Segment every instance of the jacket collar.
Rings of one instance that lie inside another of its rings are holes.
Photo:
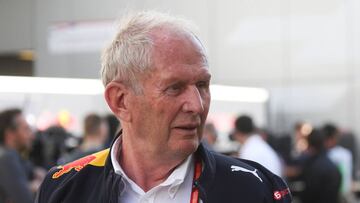
[[[113,139],[110,146],[109,154],[107,158],[105,166],[105,170],[109,171],[109,170],[113,171],[113,167],[110,154],[111,149],[115,146],[113,146],[118,137],[120,137],[122,134],[122,129],[119,129]]]
[[[199,156],[202,161],[203,165],[203,170],[201,175],[198,180],[194,180],[194,186],[199,188],[200,199],[201,198],[205,203],[207,200],[206,191],[209,191],[215,176],[216,168],[216,162],[214,157],[212,153],[202,145],[201,143],[195,153],[195,156]],[[114,169],[112,163],[110,153],[107,158],[105,166],[105,170],[111,175],[109,176],[116,176],[116,181],[118,185],[119,183],[120,191],[123,186],[119,180],[120,175],[115,174]],[[122,134],[122,129],[120,129],[117,134],[114,138],[111,144],[111,148],[114,147],[115,140]]]
[[[206,197],[207,192],[205,191],[209,191],[214,179],[216,170],[216,163],[215,159],[213,155],[208,149],[203,146],[203,144],[200,144],[196,152],[196,155],[200,157],[203,163],[203,170],[201,175],[198,181],[197,180],[193,183],[199,188],[200,198],[204,201],[202,202],[207,202],[207,195]]]

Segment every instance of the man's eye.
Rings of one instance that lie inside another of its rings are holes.
[[[167,88],[166,91],[168,94],[176,94],[180,93],[180,92],[182,89],[183,88],[182,85],[178,84],[174,84],[176,85],[172,85]]]
[[[199,82],[195,85],[199,88],[209,88],[209,82],[207,81],[201,81]]]

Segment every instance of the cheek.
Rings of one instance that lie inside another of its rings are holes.
[[[163,101],[159,102],[153,106],[152,107],[155,112],[156,110],[156,114],[159,116],[161,116],[162,117],[158,119],[162,120],[169,121],[173,119],[178,111],[179,107],[179,102],[178,102],[175,100],[165,100],[167,101]]]
[[[157,123],[158,121],[159,126],[161,126],[165,129],[162,130],[166,130],[170,128],[171,124],[175,119],[176,117],[176,113],[173,108],[171,104],[166,104],[168,105],[164,105],[159,108],[158,109],[156,117]]]
[[[211,95],[209,91],[204,91],[202,95],[203,102],[204,106],[207,106],[207,108],[210,104],[211,99]]]
[[[133,102],[132,100],[132,104],[129,109],[131,110],[133,118],[134,117],[136,121],[137,122],[147,121],[144,119],[149,118],[149,116],[153,114],[153,106],[152,102],[143,97],[138,97],[140,98],[136,98]]]
[[[211,99],[210,95],[208,95],[204,97],[203,101],[204,111],[205,117],[206,117],[210,107],[210,103]]]
[[[137,121],[141,127],[141,128],[145,128],[145,130],[149,132],[160,131],[164,131],[166,130],[171,118],[169,117],[169,113],[167,110],[171,105],[167,104],[159,103],[152,102],[144,102],[143,105],[139,106],[138,115],[136,115],[137,117]]]

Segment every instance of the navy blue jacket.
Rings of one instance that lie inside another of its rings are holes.
[[[202,158],[203,166],[203,170],[199,179],[194,182],[194,186],[199,188],[200,199],[205,203],[286,203],[291,202],[291,195],[287,186],[282,179],[272,173],[259,164],[251,161],[238,159],[222,155],[209,151],[201,145],[195,153]],[[117,203],[119,198],[120,192],[124,187],[121,175],[115,174],[112,164],[109,149],[88,156],[63,166],[52,168],[45,179],[38,193],[36,202],[41,203],[56,203],[60,202],[71,203],[77,202],[82,203],[88,202],[101,203]]]

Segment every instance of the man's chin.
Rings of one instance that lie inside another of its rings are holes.
[[[182,141],[182,143],[178,143],[178,145],[176,147],[178,152],[184,155],[184,156],[188,156],[196,151],[199,146],[200,142],[197,140],[185,140],[187,141]]]

